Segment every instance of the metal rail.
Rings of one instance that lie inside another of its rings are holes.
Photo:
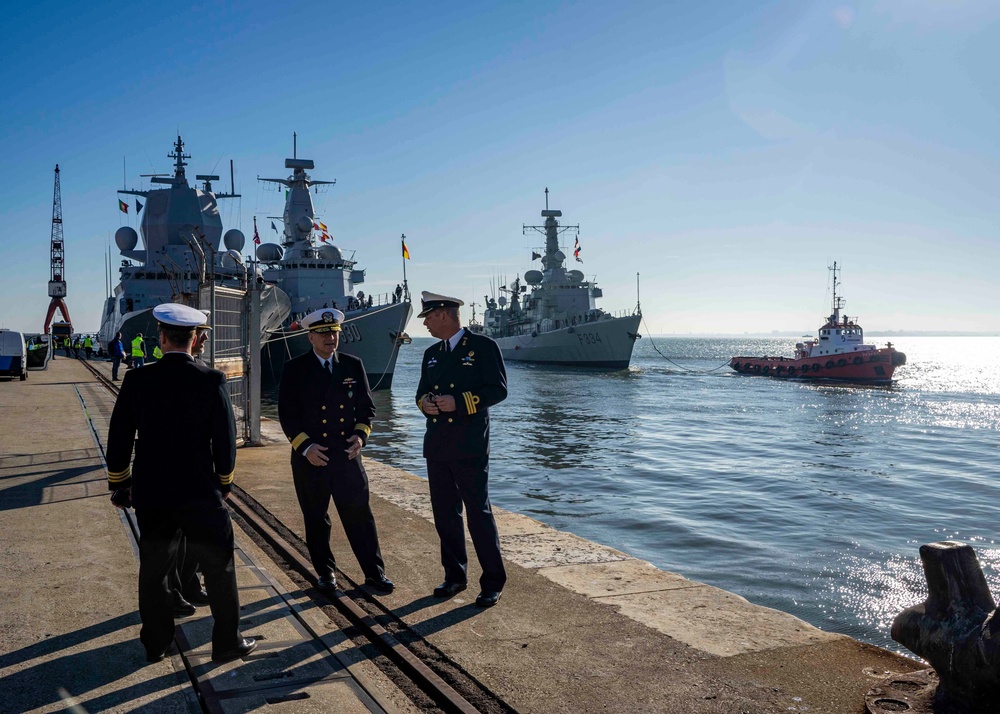
[[[357,628],[362,636],[376,646],[399,670],[443,711],[453,714],[477,714],[482,711],[495,712],[516,712],[513,708],[409,629],[407,625],[358,587],[357,583],[338,570],[338,581],[350,583],[352,592],[364,594],[364,598],[355,598],[338,589],[334,593],[325,595],[333,606]],[[295,572],[307,580],[313,580],[311,564],[300,549],[280,531],[289,531],[285,525],[240,487],[235,485],[227,502],[253,540],[254,533],[277,553],[284,565],[275,560],[276,566]],[[379,607],[398,624],[400,630],[406,630],[429,649],[433,650],[433,660],[438,663],[445,662],[448,675],[459,680],[461,688],[469,690],[476,700],[485,706],[478,708],[447,682],[432,668],[384,627],[357,602]],[[110,380],[102,371],[85,361],[80,360],[104,387],[117,396],[120,384]]]

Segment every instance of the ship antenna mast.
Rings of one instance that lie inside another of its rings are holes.
[[[844,306],[843,298],[837,296],[837,290],[839,283],[837,278],[839,270],[836,260],[830,269],[832,274],[832,286],[833,308],[833,313],[830,320],[834,323],[839,322],[840,315],[840,311]]]
[[[58,307],[66,323],[71,323],[69,312],[64,299],[67,294],[67,284],[65,279],[64,262],[64,249],[60,179],[60,170],[56,164],[55,171],[52,221],[50,247],[50,280],[48,284],[48,294],[51,298],[44,323],[43,332],[49,334],[51,320]]]

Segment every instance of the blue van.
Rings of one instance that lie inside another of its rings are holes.
[[[12,379],[16,377],[23,381],[27,379],[26,345],[22,333],[16,331],[3,329],[0,333],[0,378],[8,378]]]

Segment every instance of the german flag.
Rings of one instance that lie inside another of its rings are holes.
[[[403,258],[408,260],[412,258],[411,257],[407,247],[405,243],[405,239],[401,241],[402,245],[402,254]]]

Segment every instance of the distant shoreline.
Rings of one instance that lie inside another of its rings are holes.
[[[652,337],[673,338],[773,338],[777,339],[800,338],[812,338],[812,335],[794,332],[769,332],[767,333],[664,333],[652,335]],[[987,332],[937,331],[878,331],[866,330],[865,337],[1000,337],[1000,331]]]

